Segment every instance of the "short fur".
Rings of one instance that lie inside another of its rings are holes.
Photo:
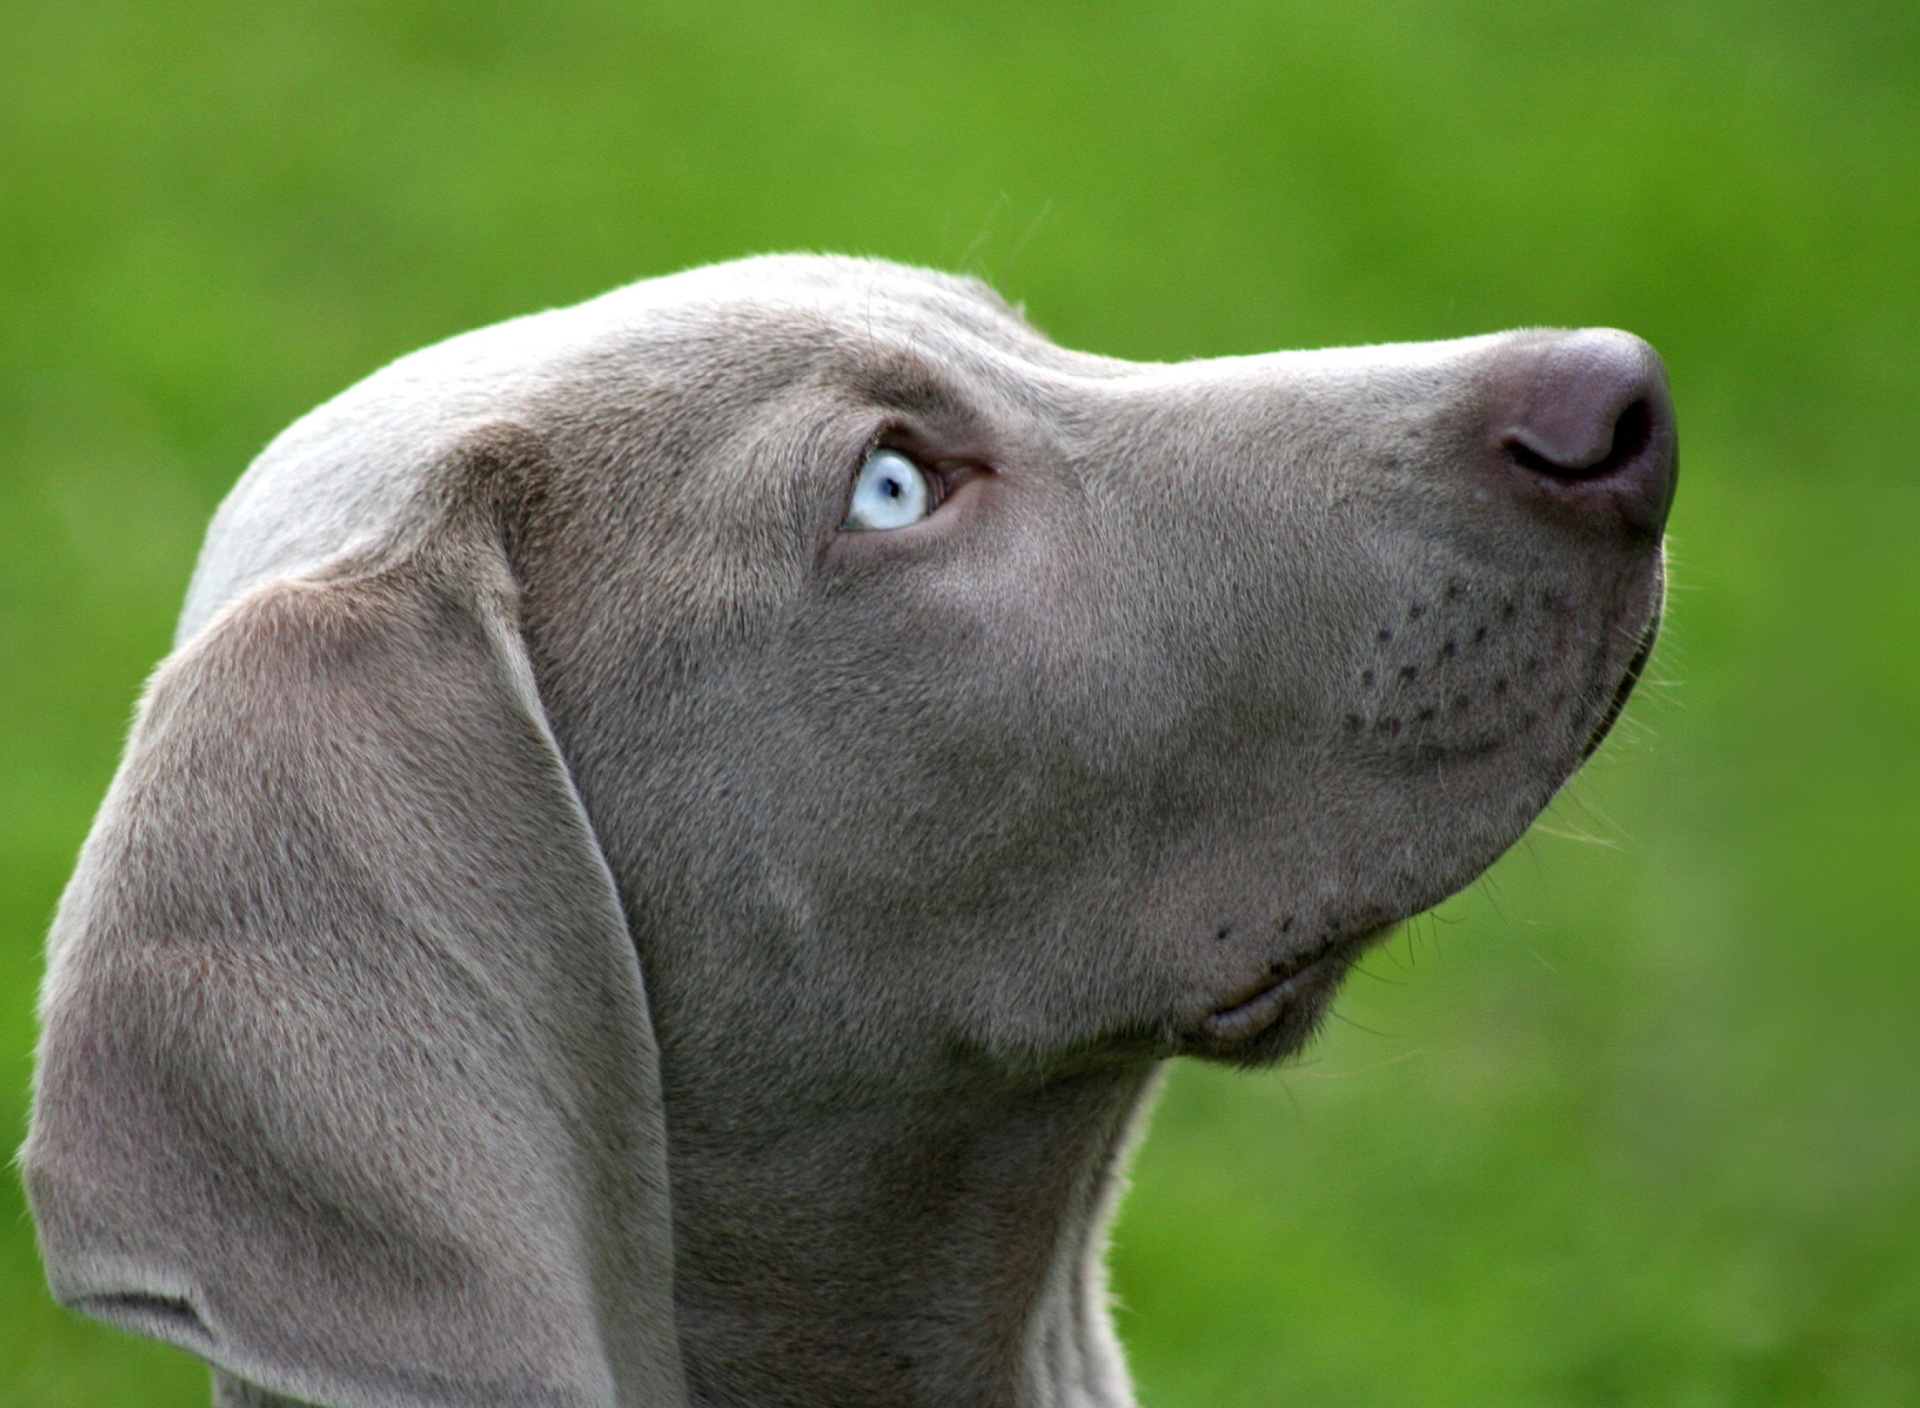
[[[978,283],[861,260],[779,256],[694,271],[464,336],[403,359],[297,422],[250,469],[216,517],[171,657],[160,669],[54,929],[27,1178],[54,1291],[75,1308],[206,1357],[222,1403],[370,1408],[999,1405],[1118,1408],[1132,1399],[1105,1305],[1101,1245],[1134,1122],[1166,1057],[1266,1063],[1298,1050],[1364,945],[1467,883],[1514,841],[1603,733],[1639,666],[1659,607],[1664,497],[1529,479],[1488,438],[1522,373],[1561,346],[1548,334],[1146,366],[1060,350]],[[953,497],[923,524],[879,534],[841,531],[852,474],[879,443],[951,472]]]

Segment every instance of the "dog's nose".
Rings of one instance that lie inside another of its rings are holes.
[[[1677,448],[1673,412],[1663,363],[1649,343],[1615,329],[1587,329],[1515,342],[1499,351],[1491,368],[1487,447],[1501,472],[1518,477],[1518,486],[1559,510],[1595,524],[1618,523],[1633,535],[1658,536],[1664,525],[1676,480]]]

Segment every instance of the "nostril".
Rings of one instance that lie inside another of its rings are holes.
[[[1602,477],[1633,461],[1645,448],[1652,433],[1653,413],[1647,401],[1641,398],[1630,404],[1617,418],[1603,452],[1596,458],[1572,449],[1556,446],[1538,448],[1532,444],[1526,431],[1517,432],[1506,439],[1502,447],[1514,462],[1524,468],[1549,477],[1568,480],[1586,480]]]

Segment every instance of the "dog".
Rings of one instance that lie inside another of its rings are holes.
[[[1659,357],[1627,333],[1531,331],[1426,344],[1142,365],[1060,349],[982,283],[863,259],[780,255],[697,269],[463,336],[402,359],[295,423],[262,454],[216,514],[171,655],[159,670],[53,928],[26,1177],[53,1292],[70,1307],[209,1360],[220,1405],[487,1408],[1116,1408],[1133,1400],[1106,1306],[1102,1239],[1139,1115],[1169,1057],[1263,1066],[1299,1051],[1367,946],[1471,881],[1512,843],[1609,730],[1649,655],[1663,595],[1662,534],[1677,471],[1673,413]]]

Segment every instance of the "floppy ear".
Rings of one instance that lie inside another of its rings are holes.
[[[74,1309],[189,1350],[262,1389],[326,1405],[534,1405],[654,1408],[684,1399],[672,1306],[671,1229],[657,1055],[635,951],[608,871],[542,712],[515,618],[515,586],[494,533],[444,531],[395,560],[254,589],[160,669],[55,924],[26,1176],[54,1294]]]

